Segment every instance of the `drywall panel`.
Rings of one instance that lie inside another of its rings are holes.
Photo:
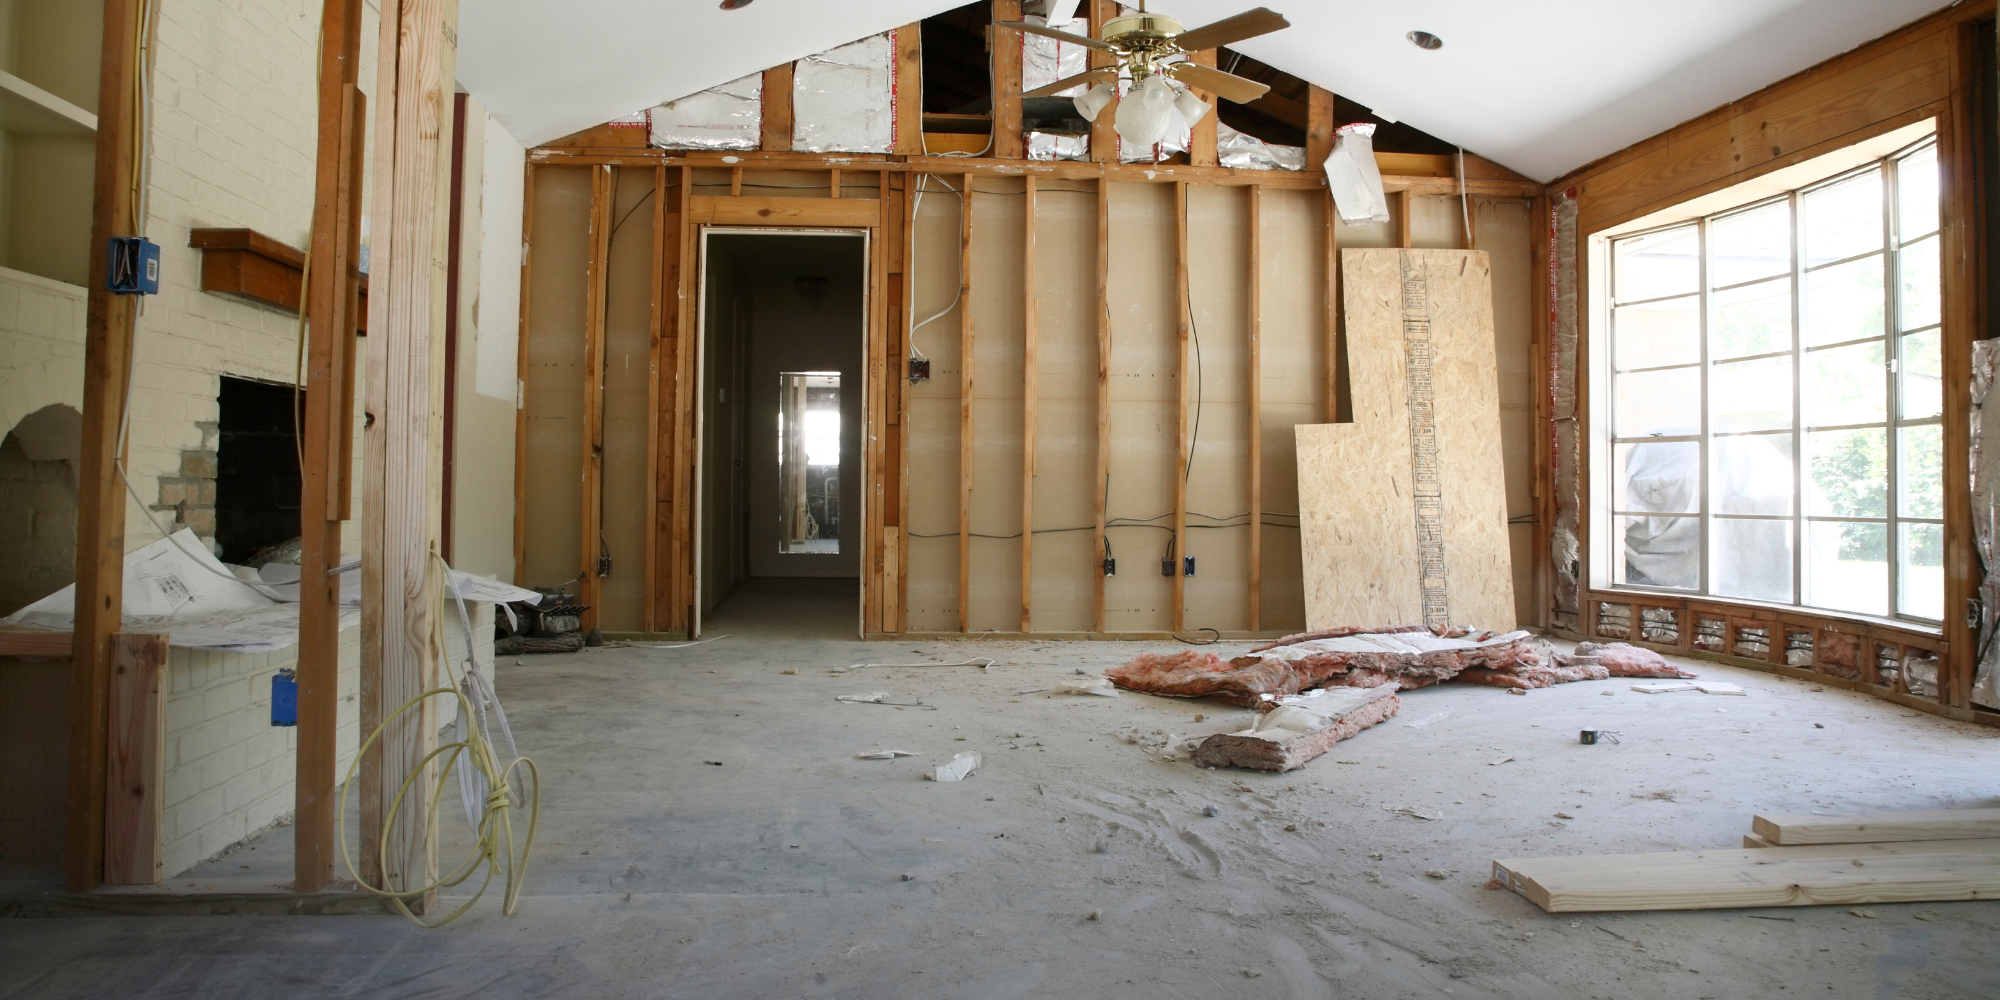
[[[908,462],[907,627],[913,631],[956,631],[958,627],[958,540],[960,317],[956,301],[959,292],[960,198],[944,186],[960,187],[964,175],[925,177],[920,181],[909,280],[912,291],[909,311],[919,325],[912,335],[912,348],[932,361],[931,379],[909,386],[907,417],[911,425]]]
[[[1106,509],[1107,537],[1119,570],[1105,585],[1105,626],[1108,631],[1160,631],[1172,627],[1172,580],[1161,573],[1162,558],[1170,554],[1174,478],[1182,474],[1176,442],[1179,395],[1175,253],[1175,190],[1171,184],[1111,183],[1109,196],[1111,351],[1109,370],[1110,473]]]
[[[1188,471],[1188,537],[1182,552],[1196,558],[1196,575],[1185,580],[1185,625],[1190,629],[1242,630],[1249,627],[1249,520],[1257,515],[1250,509],[1248,379],[1249,190],[1237,187],[1191,185],[1188,189],[1189,302],[1191,311],[1190,383],[1188,393],[1192,459]]]
[[[1502,449],[1517,622],[1536,621],[1534,577],[1534,501],[1534,380],[1538,365],[1534,350],[1534,312],[1531,211],[1526,201],[1473,200],[1476,245],[1488,253],[1492,266],[1494,325]]]
[[[1082,181],[1047,181],[1038,185],[1034,292],[1039,316],[1032,586],[1032,627],[1037,631],[1088,631],[1094,627],[1094,577],[1100,572],[1093,536],[1097,452],[1096,407],[1098,356],[1096,185]]]
[[[606,279],[603,414],[602,511],[599,519],[603,549],[611,559],[610,572],[599,581],[599,627],[608,631],[634,631],[644,628],[647,464],[653,286],[653,202],[656,171],[652,168],[613,168],[611,223]]]
[[[584,332],[591,193],[590,167],[538,167],[533,173],[534,248],[528,273],[530,311],[523,386],[527,470],[521,513],[526,525],[521,582],[530,587],[556,587],[575,578],[582,564],[577,528],[581,515]]]
[[[1515,620],[1499,424],[1499,397],[1494,348],[1490,258],[1483,252],[1428,250],[1347,250],[1342,253],[1343,297],[1355,423],[1298,427],[1308,624],[1315,628],[1352,624],[1463,624],[1510,629]]]
[[[463,571],[511,581],[514,556],[513,508],[518,349],[523,153],[499,132],[475,99],[467,98],[462,124],[465,129],[457,306],[457,353],[452,473],[452,564]]]
[[[1270,631],[1303,629],[1306,615],[1302,577],[1294,426],[1324,421],[1326,408],[1324,373],[1327,355],[1324,249],[1324,192],[1270,188],[1263,191],[1260,247],[1262,330],[1260,343],[1263,551],[1261,626]]]
[[[972,568],[968,592],[970,631],[1017,631],[1020,626],[1023,437],[1024,279],[1024,180],[982,176],[974,180],[971,307],[974,326],[974,385],[971,423],[973,468],[970,509]]]

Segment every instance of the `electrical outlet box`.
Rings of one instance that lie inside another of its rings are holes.
[[[1192,556],[1185,556],[1184,563],[1183,575],[1187,577],[1192,577],[1196,575],[1196,558]]]
[[[113,237],[108,242],[107,290],[117,294],[134,294],[149,295],[158,293],[161,262],[161,254],[159,246],[141,237]]]
[[[1176,561],[1172,555],[1167,555],[1162,558],[1161,565],[1161,572],[1164,577],[1172,577],[1176,575]]]
[[[1107,576],[1115,576],[1116,568],[1116,562],[1114,558],[1106,557],[1102,562],[1103,575]]]
[[[271,722],[272,727],[296,727],[298,715],[298,690],[295,671],[283,668],[272,677]]]
[[[931,361],[926,358],[909,358],[909,382],[914,383],[928,381],[931,376]]]

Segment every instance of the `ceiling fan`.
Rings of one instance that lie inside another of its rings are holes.
[[[1106,21],[1102,41],[1030,22],[997,22],[1001,25],[1116,54],[1130,73],[1135,85],[1158,72],[1240,104],[1258,99],[1269,89],[1266,85],[1206,66],[1173,59],[1287,28],[1290,24],[1280,13],[1261,7],[1189,31],[1171,17],[1145,12],[1142,1],[1140,13]],[[1027,98],[1051,96],[1080,84],[1115,79],[1120,73],[1120,66],[1096,68],[1024,94]]]

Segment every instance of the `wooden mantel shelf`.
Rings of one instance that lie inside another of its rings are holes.
[[[305,253],[250,229],[192,229],[189,246],[202,250],[201,288],[205,291],[238,295],[293,313],[299,312]],[[360,303],[357,313],[357,333],[367,334],[368,275],[360,278]]]

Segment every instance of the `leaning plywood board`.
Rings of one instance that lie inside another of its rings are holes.
[[[1464,624],[1507,631],[1515,622],[1494,342],[1490,264],[1486,253],[1475,251],[1367,249],[1342,251],[1343,282],[1353,423],[1297,426],[1304,573],[1309,629],[1376,624]]]
[[[2000,808],[1926,810],[1833,816],[1805,814],[1753,816],[1753,832],[1783,846],[1932,840],[1945,841],[2000,837]]]
[[[1792,856],[1783,848],[1752,850],[1724,850],[1676,855],[1596,856],[1498,860],[1493,863],[1493,879],[1552,913],[1667,910],[2000,899],[2000,851],[1920,853],[1845,852],[1835,855]]]

